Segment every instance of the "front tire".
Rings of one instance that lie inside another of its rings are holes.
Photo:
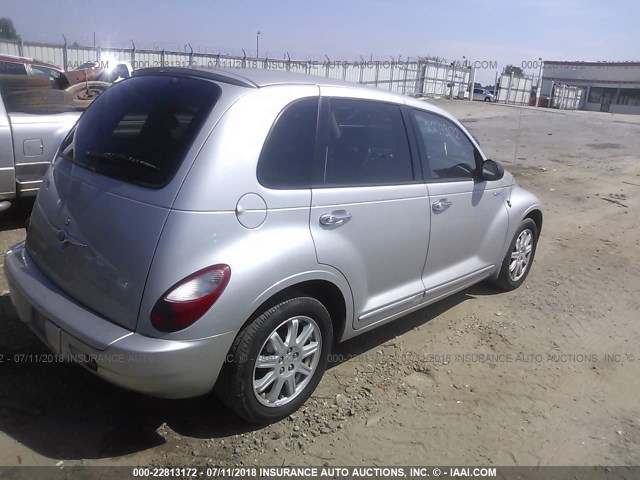
[[[508,291],[518,288],[525,280],[529,272],[534,259],[539,234],[536,223],[531,218],[526,218],[521,223],[515,234],[513,239],[503,261],[496,283],[502,289]]]
[[[283,302],[265,311],[243,329],[236,337],[216,384],[216,391],[223,402],[240,416],[251,423],[264,424],[281,420],[297,410],[311,395],[317,386],[325,370],[333,339],[332,323],[328,312],[322,303],[312,297],[296,297]]]

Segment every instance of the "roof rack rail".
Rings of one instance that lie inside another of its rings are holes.
[[[241,76],[225,71],[212,69],[169,67],[151,67],[134,70],[133,76],[152,75],[174,75],[193,76],[217,81],[233,85],[251,88],[258,88],[258,85]]]

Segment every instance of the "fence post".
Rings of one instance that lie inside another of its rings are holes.
[[[190,49],[189,60],[188,65],[190,68],[193,64],[193,56],[194,54],[193,49],[190,43],[188,43],[188,45]]]
[[[62,35],[64,40],[63,49],[63,70],[66,71],[68,70],[68,60],[67,41],[66,37],[63,33]]]
[[[408,72],[408,64],[409,58],[407,58],[407,62],[405,64],[405,69],[404,73],[403,82],[402,93],[405,94],[406,92],[406,87]]]
[[[136,49],[134,41],[131,39],[132,46],[131,55],[131,64],[134,69],[135,67],[135,55]]]
[[[455,85],[455,61],[451,63],[452,70],[451,83],[450,82],[449,93],[449,99],[452,100],[453,98],[453,93]]]
[[[20,38],[18,44],[17,44],[19,56],[24,56],[24,47],[22,38]]]
[[[415,96],[418,96],[419,86],[419,80],[421,71],[421,67],[422,63],[420,59],[419,58],[417,63],[415,71],[416,75],[414,83],[414,92],[413,92]]]
[[[509,83],[507,93],[506,104],[509,104],[511,99],[512,84],[513,82],[514,76],[514,72],[512,71],[509,79]]]
[[[470,67],[471,69],[470,82],[469,101],[473,101],[473,97],[475,88],[475,67]]]
[[[164,67],[165,63],[165,50],[164,48],[161,52],[161,67]]]

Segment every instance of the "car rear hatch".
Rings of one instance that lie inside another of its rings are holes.
[[[109,320],[131,330],[135,329],[145,284],[156,246],[173,201],[189,168],[211,129],[210,113],[220,98],[221,90],[217,84],[203,79],[170,75],[143,75],[120,82],[109,89],[94,102],[67,137],[46,176],[32,213],[26,243],[27,251],[44,274],[74,300]]]

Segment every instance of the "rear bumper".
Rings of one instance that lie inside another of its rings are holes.
[[[155,396],[167,398],[187,398],[207,393],[212,389],[235,336],[235,331],[206,338],[186,341],[176,341],[152,338],[127,330],[108,321],[73,301],[47,279],[33,263],[21,243],[9,250],[5,257],[5,272],[10,288],[12,301],[21,320],[27,323],[54,353],[77,362],[100,377],[122,387]]]

